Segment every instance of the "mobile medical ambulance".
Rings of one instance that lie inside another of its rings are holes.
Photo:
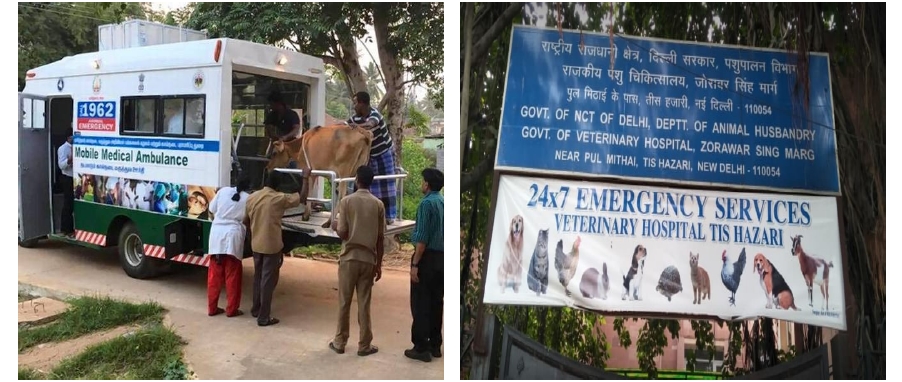
[[[322,59],[262,44],[224,38],[149,44],[143,36],[141,43],[101,44],[101,51],[76,55],[28,71],[24,90],[19,95],[19,245],[30,248],[43,238],[67,241],[90,248],[117,247],[122,267],[130,277],[147,278],[163,273],[171,261],[207,266],[210,259],[205,255],[211,220],[207,208],[217,189],[236,184],[239,171],[253,176],[255,187],[262,185],[269,139],[264,137],[263,118],[269,107],[267,97],[271,91],[280,90],[290,107],[300,114],[304,129],[323,124],[325,117],[325,73]],[[336,233],[320,225],[333,218],[328,211],[314,212],[309,222],[302,219],[303,206],[287,212],[282,222],[286,245],[294,247],[318,243],[338,243]],[[67,131],[73,131],[73,185],[63,184],[56,158],[58,148],[67,140]],[[74,240],[60,234],[60,219],[63,203],[63,187],[74,187]],[[312,171],[333,185],[330,197],[323,198],[322,180],[310,199],[327,206],[337,205],[336,186],[347,186],[353,179],[341,179],[329,171]],[[392,235],[412,230],[415,222],[402,220],[389,225],[387,234]],[[402,190],[405,173],[383,177],[397,179]],[[295,174],[300,170],[279,170]],[[155,27],[145,21],[142,27]]]

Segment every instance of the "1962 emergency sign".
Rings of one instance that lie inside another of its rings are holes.
[[[113,132],[116,131],[116,101],[87,101],[77,103],[76,111],[77,115],[77,130],[82,131]]]

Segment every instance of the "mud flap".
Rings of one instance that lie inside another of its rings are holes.
[[[180,219],[165,225],[166,242],[165,247],[165,255],[168,260],[180,254],[188,254],[203,255],[203,224],[199,221],[188,219]]]

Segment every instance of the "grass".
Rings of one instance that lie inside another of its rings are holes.
[[[183,380],[188,378],[187,368],[181,359],[182,340],[173,332],[159,323],[154,323],[130,336],[120,337],[91,346],[81,353],[62,362],[49,372],[46,376],[32,369],[20,368],[18,372],[18,380],[60,379],[69,380],[82,379],[99,380],[128,379],[135,380]]]
[[[27,368],[19,368],[18,373],[18,380],[34,380],[43,379],[43,376],[35,370]]]
[[[163,308],[155,303],[133,304],[111,299],[107,297],[102,298],[82,297],[69,300],[70,308],[50,324],[33,328],[20,328],[18,335],[18,342],[19,352],[41,343],[62,341],[79,337],[85,334],[137,322],[158,322],[162,320]]]
[[[341,244],[318,244],[303,247],[299,247],[292,250],[292,254],[302,255],[309,257],[316,255],[323,255],[327,257],[333,258],[337,258],[341,250]]]
[[[178,335],[160,323],[154,323],[130,336],[119,337],[90,347],[80,354],[63,361],[48,374],[49,379],[65,379],[69,380],[80,379],[100,380],[121,379],[155,380],[170,379],[187,379],[187,369],[181,359],[181,349],[183,342]],[[23,373],[20,369],[20,380]]]

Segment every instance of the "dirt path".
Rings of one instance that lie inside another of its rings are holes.
[[[134,302],[157,301],[166,308],[174,331],[187,341],[184,351],[186,362],[191,365],[198,379],[343,379],[347,380],[364,379],[444,379],[444,358],[427,363],[407,359],[402,352],[410,346],[410,331],[409,276],[406,271],[387,270],[373,289],[372,311],[374,342],[380,349],[379,353],[366,357],[355,355],[358,334],[356,304],[352,304],[349,346],[350,352],[339,356],[328,349],[328,343],[336,331],[337,299],[337,268],[335,264],[296,258],[285,258],[273,303],[273,315],[282,322],[272,327],[259,327],[249,313],[237,318],[206,317],[206,270],[190,268],[152,280],[134,280],[125,275],[114,253],[43,242],[38,249],[18,249],[18,279],[20,284],[73,294],[99,294]],[[247,313],[251,306],[253,262],[244,260],[241,309]]]
[[[140,326],[134,325],[130,326],[122,326],[107,330],[88,334],[77,338],[57,343],[48,343],[35,346],[23,353],[18,355],[18,364],[20,368],[25,367],[33,369],[45,374],[51,370],[63,360],[71,356],[79,354],[92,345],[116,338],[127,333],[132,333],[138,330]]]

